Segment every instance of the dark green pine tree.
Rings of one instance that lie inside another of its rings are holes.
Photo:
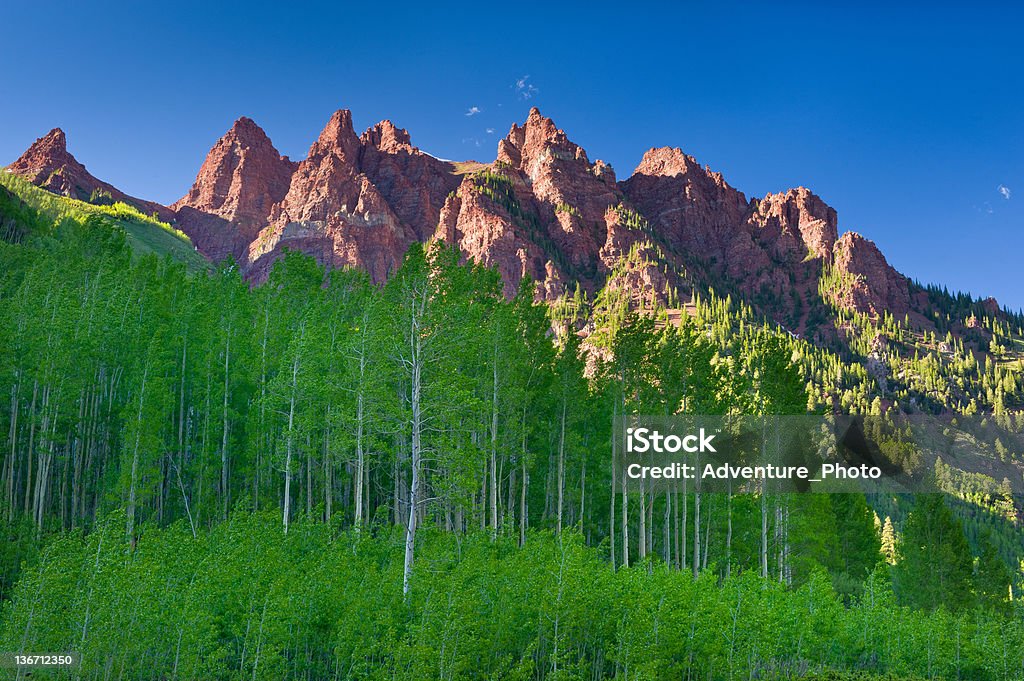
[[[876,530],[874,516],[863,494],[837,494],[831,496],[831,504],[836,520],[836,527],[838,544],[837,571],[834,577],[837,591],[843,594],[858,594],[863,586],[863,582],[874,568],[882,559],[880,536]]]
[[[897,591],[902,601],[910,606],[930,610],[944,607],[950,610],[958,610],[971,605],[973,600],[972,585],[973,560],[961,523],[953,515],[941,494],[919,494],[905,524],[902,539],[899,546],[896,570]]]
[[[1009,598],[1013,575],[1003,558],[999,554],[990,531],[986,531],[981,539],[981,554],[978,560],[975,577],[975,585],[977,597],[983,606],[1004,614],[1010,614],[1012,608]]]

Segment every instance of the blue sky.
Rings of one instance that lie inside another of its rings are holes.
[[[1024,307],[1024,114],[1020,36],[1024,10],[1008,4],[969,8],[921,3],[898,8],[862,3],[847,9],[826,9],[814,4],[478,3],[442,6],[435,3],[289,3],[276,8],[247,3],[114,4],[110,3],[9,3],[0,32],[6,64],[0,120],[0,164],[12,161],[36,138],[58,125],[67,131],[70,149],[95,175],[134,195],[168,203],[185,193],[211,144],[242,114],[263,125],[281,152],[300,159],[333,110],[349,107],[360,130],[385,117],[410,130],[414,144],[441,158],[491,161],[499,139],[536,104],[594,158],[606,159],[624,179],[650,146],[679,146],[750,196],[805,184],[839,211],[841,231],[856,230],[877,242],[894,266],[912,277],[995,297],[1014,308]]]

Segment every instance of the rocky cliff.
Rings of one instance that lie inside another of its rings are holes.
[[[249,245],[266,225],[272,208],[284,198],[297,165],[277,151],[264,131],[250,119],[244,117],[237,120],[232,127],[210,150],[189,193],[172,205],[181,229],[189,234],[197,248],[215,262],[231,255],[240,261],[246,257]]]
[[[68,151],[65,132],[56,127],[43,137],[36,140],[22,156],[5,169],[24,178],[36,185],[57,194],[84,201],[106,204],[121,202],[128,204],[148,215],[156,214],[164,221],[174,220],[173,211],[159,204],[130,196],[111,185],[96,178]]]
[[[413,146],[409,133],[386,119],[357,136],[349,110],[335,111],[303,160],[296,163],[281,155],[262,128],[243,116],[212,146],[189,192],[169,208],[131,197],[92,176],[67,150],[64,133],[57,128],[36,142],[7,169],[55,193],[98,202],[123,201],[178,225],[211,261],[233,256],[251,281],[262,281],[284,248],[307,252],[329,267],[362,267],[379,283],[398,267],[409,243],[437,238],[457,246],[465,256],[494,267],[502,274],[506,293],[513,294],[524,275],[539,281],[539,296],[550,301],[579,289],[591,296],[610,286],[630,297],[635,305],[684,301],[697,288],[737,294],[759,311],[797,333],[816,334],[826,303],[871,315],[913,313],[926,303],[871,242],[850,231],[840,238],[836,211],[803,186],[751,200],[716,173],[676,147],[650,149],[629,177],[619,182],[611,166],[594,160],[536,107],[499,142],[493,163],[452,163],[435,158]],[[831,283],[822,300],[819,284],[826,276]]]

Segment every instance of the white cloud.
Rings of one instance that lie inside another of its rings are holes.
[[[998,191],[1002,196],[1005,200],[1010,200],[1012,192],[1009,188],[1002,184],[1000,184],[997,188]]]
[[[539,93],[539,89],[530,83],[529,82],[530,75],[525,75],[517,80],[512,87],[520,99],[529,99]]]
[[[478,114],[482,112],[480,108],[476,106],[471,106],[467,111],[464,116],[470,117]]]
[[[486,127],[486,132],[489,134],[493,134],[495,131],[495,129],[493,128],[488,127],[487,129]]]

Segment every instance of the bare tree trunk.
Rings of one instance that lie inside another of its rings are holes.
[[[293,457],[294,435],[294,421],[296,406],[297,379],[300,366],[300,355],[297,347],[296,353],[293,359],[292,378],[289,404],[288,431],[286,442],[285,479],[283,512],[283,524],[285,535],[288,531],[290,520],[291,492],[291,483],[292,475],[291,466]],[[304,333],[304,326],[300,330],[300,338]]]
[[[145,392],[148,375],[149,362],[147,357],[143,374],[139,397],[139,405],[136,423],[136,433],[130,475],[129,498],[127,513],[126,535],[133,551],[135,546],[135,539],[134,535],[136,508],[136,487],[138,472],[140,443],[141,443],[143,409],[144,405]]]
[[[727,497],[727,524],[726,547],[726,568],[725,573],[727,578],[731,573],[731,549],[733,529],[732,518],[732,481],[730,477],[728,482]]]
[[[559,447],[558,452],[557,483],[558,487],[557,492],[557,505],[556,510],[557,526],[557,532],[560,534],[562,530],[564,505],[565,467],[565,437],[566,415],[567,408],[565,396],[563,394],[560,426]]]
[[[618,400],[613,401],[612,442],[612,456],[611,489],[609,509],[609,526],[610,548],[611,566],[613,573],[616,568],[616,546],[615,542],[616,528],[615,508],[616,496],[616,477],[617,469],[620,464],[618,457],[618,439],[616,436],[616,427],[618,419]]]
[[[622,564],[624,568],[629,568],[629,544],[628,521],[628,494],[627,479],[624,474],[622,477],[622,497],[621,501],[622,517]]]
[[[700,567],[701,543],[700,534],[700,509],[701,503],[700,480],[699,475],[695,481],[694,502],[694,526],[692,564],[692,573],[694,578],[699,577]]]
[[[498,531],[498,474],[497,457],[498,411],[498,395],[499,391],[498,372],[498,357],[497,336],[495,336],[495,342],[492,372],[492,409],[490,435],[490,498],[491,536],[496,539]]]
[[[408,523],[406,527],[405,550],[403,574],[403,594],[407,597],[411,586],[411,578],[414,561],[415,539],[418,517],[417,509],[420,493],[422,457],[421,442],[422,416],[421,394],[422,360],[419,310],[414,308],[411,321],[410,340],[411,384],[410,388],[412,417],[411,428],[411,476]],[[420,306],[420,302],[414,300],[414,306]]]
[[[768,511],[766,489],[766,483],[762,479],[761,492],[761,564],[761,578],[768,579]]]
[[[645,482],[641,480],[641,486],[639,492],[640,503],[639,514],[638,543],[638,560],[642,561],[646,558],[647,552],[647,518],[648,514],[647,509],[647,495]]]
[[[227,335],[225,345],[224,378],[224,392],[222,408],[222,431],[221,454],[221,492],[223,499],[222,519],[227,520],[230,503],[229,474],[228,463],[228,448],[229,426],[228,414],[229,398],[230,337],[231,328],[229,323],[227,330]]]

